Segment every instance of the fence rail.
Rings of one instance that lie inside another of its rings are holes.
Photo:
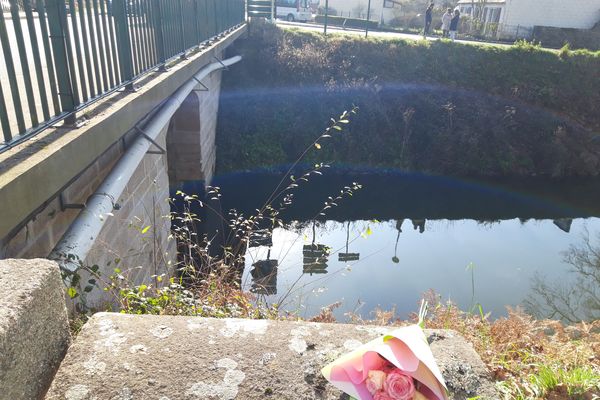
[[[533,33],[533,27],[526,27],[518,25],[512,25],[487,22],[486,23],[466,18],[461,23],[459,29],[459,33],[465,35],[476,38],[494,41],[514,41],[520,39],[524,39],[531,40]]]
[[[0,62],[0,152],[64,118],[67,123],[74,123],[78,111],[100,98],[122,87],[132,87],[134,81],[146,72],[162,66],[173,59],[182,56],[203,42],[244,22],[245,18],[245,0],[1,0],[3,5],[0,9],[0,46],[3,58]]]

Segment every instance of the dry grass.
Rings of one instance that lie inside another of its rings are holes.
[[[428,293],[424,296],[430,305],[428,316],[425,322],[427,328],[456,330],[472,344],[488,368],[503,394],[505,399],[600,399],[600,320],[589,323],[584,322],[567,326],[558,321],[550,320],[537,320],[518,309],[508,309],[508,316],[494,321],[488,320],[488,315],[468,313],[460,310],[453,303],[442,303],[436,293]],[[417,316],[413,316],[412,321],[402,321],[396,318],[394,311],[376,310],[372,320],[365,320],[355,315],[349,316],[353,323],[370,323],[380,325],[402,325],[416,322]],[[324,314],[332,312],[325,309]]]

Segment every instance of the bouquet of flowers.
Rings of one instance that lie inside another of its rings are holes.
[[[444,380],[432,354],[423,331],[419,324],[395,330],[384,336],[376,339],[341,357],[337,360],[323,368],[322,372],[326,379],[339,389],[356,399],[363,400],[447,400],[447,390]]]

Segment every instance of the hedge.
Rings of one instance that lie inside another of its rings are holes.
[[[370,39],[332,35],[326,38],[317,34],[266,27],[267,32],[254,31],[249,40],[237,43],[231,51],[244,56],[244,61],[224,76],[218,126],[218,171],[222,172],[281,164],[292,161],[326,127],[329,120],[355,104],[361,109],[343,134],[324,144],[323,149],[310,157],[344,164],[391,168],[457,176],[597,176],[600,171],[600,53],[581,51],[552,52],[524,43],[511,47],[476,46],[442,41],[437,42]]]

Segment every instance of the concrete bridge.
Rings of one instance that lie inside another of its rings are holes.
[[[170,239],[169,190],[187,180],[210,182],[215,167],[215,136],[221,78],[228,66],[239,61],[240,57],[224,60],[225,49],[246,32],[244,1],[234,0],[184,0],[176,4],[165,0],[78,2],[46,0],[33,11],[32,2],[11,1],[11,12],[0,13],[0,37],[5,58],[0,63],[0,116],[4,141],[0,145],[0,258],[63,258],[63,265],[74,270],[80,265],[97,265],[101,276],[107,277],[118,262],[121,269],[136,269],[135,280],[141,281],[166,271],[175,259],[175,242]],[[89,294],[89,305],[101,302],[97,294]]]

